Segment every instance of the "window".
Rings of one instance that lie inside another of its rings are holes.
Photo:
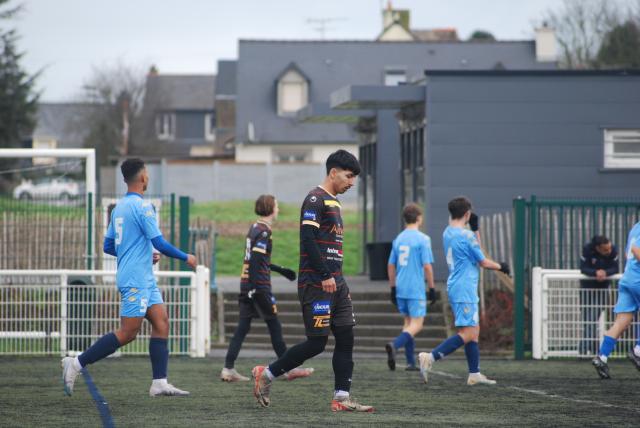
[[[214,142],[216,138],[216,117],[215,113],[209,113],[205,115],[204,124],[205,128],[204,137],[205,135],[205,140],[210,142]]]
[[[304,162],[308,162],[311,156],[311,151],[302,149],[273,149],[273,161],[276,163],[289,163]]]
[[[307,105],[308,101],[308,82],[306,78],[294,69],[290,69],[278,80],[278,101],[277,105],[278,111],[278,115],[283,116],[287,116],[292,115],[299,110]]]
[[[44,137],[46,138],[39,137],[33,139],[32,144],[32,148],[37,149],[57,149],[57,140],[53,138]],[[56,163],[56,158],[46,157],[33,157],[32,161],[34,165],[51,165]]]
[[[634,129],[616,130],[606,129],[604,132],[604,168],[640,168],[640,129]]]
[[[175,137],[175,127],[176,119],[175,114],[171,113],[161,113],[156,116],[156,134],[158,139],[163,140],[173,140]]]
[[[406,70],[402,68],[391,68],[385,70],[384,75],[384,86],[395,86],[403,84],[407,82]]]

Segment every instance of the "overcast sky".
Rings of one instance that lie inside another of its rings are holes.
[[[381,30],[381,8],[387,0],[23,0],[25,11],[15,25],[21,37],[19,47],[26,52],[23,64],[30,72],[44,70],[39,82],[43,101],[62,101],[71,99],[78,94],[83,83],[90,74],[92,68],[118,61],[142,68],[156,63],[161,73],[214,73],[217,59],[237,58],[237,40],[241,38],[316,39],[321,35],[307,19],[337,18],[327,24],[326,39],[374,39]],[[561,0],[393,0],[393,7],[411,9],[411,28],[455,27],[462,38],[467,38],[475,28],[491,31],[499,40],[528,39],[533,37],[532,24],[545,10],[559,6]]]

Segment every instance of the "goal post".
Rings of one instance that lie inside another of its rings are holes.
[[[593,278],[583,275],[580,270],[546,269],[535,266],[532,270],[532,358],[537,359],[545,359],[559,357],[588,358],[594,356],[605,332],[613,322],[615,315],[613,311],[617,298],[617,283],[622,275],[618,274],[610,277],[611,287],[603,289],[581,288],[580,280],[593,280]],[[640,329],[636,319],[632,325],[620,338],[612,357],[624,357],[635,345]]]

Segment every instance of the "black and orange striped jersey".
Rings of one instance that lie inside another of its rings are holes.
[[[341,214],[341,205],[337,198],[319,186],[309,192],[302,205],[300,216],[300,242],[299,285],[308,284],[317,284],[331,276],[337,279],[342,278],[343,246],[343,224]],[[321,261],[322,269],[321,271],[309,255],[309,249],[305,247],[303,233],[305,226],[314,227],[313,241],[318,250]]]
[[[271,284],[270,267],[270,261],[272,249],[271,229],[269,225],[264,222],[258,221],[251,226],[246,237],[245,252],[241,276],[241,294],[247,294],[251,289],[270,288]]]

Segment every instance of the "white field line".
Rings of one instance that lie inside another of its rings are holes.
[[[557,399],[581,404],[596,405],[607,408],[614,408],[633,412],[640,413],[640,408],[635,408],[617,405],[593,400],[578,399],[547,392],[542,390],[529,389],[520,387],[501,384],[499,382],[496,386],[521,392],[528,393],[553,399]],[[444,377],[455,379],[463,379],[463,377],[453,374],[441,371],[431,370],[428,374],[435,374]]]

